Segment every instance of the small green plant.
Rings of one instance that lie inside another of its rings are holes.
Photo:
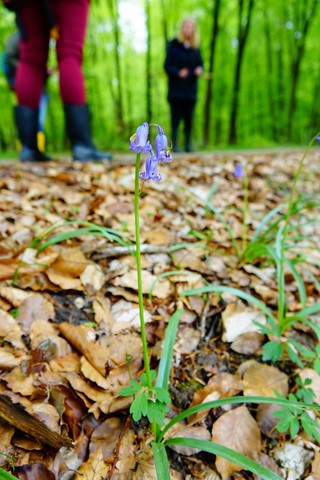
[[[142,291],[142,274],[140,252],[139,199],[139,179],[159,181],[161,177],[157,172],[158,162],[171,160],[167,139],[161,127],[158,126],[158,134],[155,140],[155,155],[148,139],[149,133],[149,123],[144,123],[137,130],[136,134],[131,137],[130,149],[136,152],[135,184],[135,192],[134,203],[136,244],[135,253],[137,272],[141,336],[145,371],[139,381],[131,379],[128,387],[124,387],[119,395],[134,396],[130,411],[134,420],[138,421],[143,417],[147,417],[150,423],[153,436],[152,447],[158,480],[170,480],[170,471],[166,448],[171,445],[181,445],[199,449],[220,456],[237,464],[266,480],[279,480],[280,477],[252,460],[230,449],[216,443],[190,438],[166,438],[171,428],[184,419],[198,412],[229,404],[244,403],[263,403],[276,404],[287,407],[290,405],[296,408],[298,412],[303,412],[308,409],[320,410],[320,406],[316,406],[302,402],[277,398],[259,397],[234,397],[226,399],[222,399],[195,406],[179,414],[163,426],[170,399],[168,388],[175,339],[182,310],[177,310],[170,319],[166,330],[158,373],[150,369],[144,314],[144,307]],[[145,172],[140,173],[140,159],[141,153],[148,154]],[[269,317],[273,319],[273,315],[263,303],[253,299]],[[210,286],[183,293],[190,294],[204,292],[204,288],[210,291]],[[250,296],[243,293],[244,297],[248,300]]]
[[[14,476],[10,473],[6,471],[1,467],[0,468],[0,479],[3,480],[17,480],[17,477]],[[2,455],[6,457],[11,461],[11,466],[13,472],[15,469],[14,461],[12,456],[4,453],[0,452],[0,455]]]
[[[314,392],[310,389],[300,388],[294,396],[293,392],[289,394],[288,399],[289,403],[287,405],[283,405],[281,409],[273,413],[273,416],[279,419],[276,427],[279,432],[285,433],[289,431],[292,440],[295,438],[301,428],[306,432],[309,437],[314,438],[320,443],[319,423],[312,417],[312,411],[302,411],[295,406],[299,399],[312,398],[314,397]],[[282,399],[286,398],[277,392],[275,392],[277,398]]]
[[[36,248],[40,252],[48,247],[67,240],[71,238],[77,238],[83,236],[101,236],[106,238],[111,242],[116,242],[129,248],[133,245],[130,240],[116,230],[106,227],[100,226],[91,222],[76,220],[72,220],[56,224],[43,230],[29,245],[32,248]],[[54,236],[52,234],[60,230],[65,230]],[[77,225],[77,228],[72,228],[70,229],[67,227]]]
[[[319,202],[297,195],[297,185],[305,159],[314,141],[319,140],[319,136],[315,136],[310,142],[300,160],[295,176],[287,206],[283,205],[277,206],[264,217],[257,228],[249,243],[247,239],[246,220],[248,204],[248,183],[247,176],[242,170],[238,172],[237,177],[244,177],[245,200],[244,205],[242,239],[242,248],[240,248],[229,224],[211,203],[211,198],[216,189],[212,189],[206,203],[206,208],[215,213],[222,222],[230,236],[236,254],[240,262],[251,262],[255,260],[272,262],[276,267],[278,291],[277,310],[276,316],[260,302],[256,301],[253,296],[242,295],[243,291],[232,289],[234,294],[255,305],[267,314],[267,326],[259,325],[260,331],[273,339],[264,344],[262,360],[276,362],[286,353],[292,361],[303,368],[303,360],[313,364],[314,369],[319,372],[320,360],[319,356],[320,350],[317,346],[314,351],[305,347],[292,338],[284,338],[283,334],[296,322],[305,322],[316,334],[319,341],[320,337],[320,329],[307,317],[320,311],[320,302],[308,307],[306,305],[307,295],[303,279],[297,268],[297,264],[303,264],[304,271],[308,272],[305,266],[306,262],[317,263],[310,255],[305,256],[295,254],[295,258],[289,258],[293,252],[299,251],[299,244],[303,239],[297,235],[297,225],[290,225],[290,221],[293,215],[299,214],[303,219],[305,210],[312,209],[319,206]],[[285,266],[289,269],[296,283],[300,302],[302,306],[300,311],[293,315],[288,314],[287,307],[285,276]],[[228,287],[210,286],[197,290],[197,293],[222,292],[230,291]],[[183,293],[190,295],[191,291]],[[304,220],[304,224],[309,223]],[[295,237],[291,234],[295,232]]]

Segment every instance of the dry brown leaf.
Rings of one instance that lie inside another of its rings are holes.
[[[62,275],[64,274],[69,277],[78,278],[83,272],[87,266],[87,265],[91,263],[84,255],[79,247],[70,247],[62,249],[59,253],[59,256],[55,262],[51,264],[51,268],[58,274]]]
[[[111,392],[101,390],[100,388],[90,386],[90,384],[84,380],[78,375],[72,372],[66,372],[65,375],[66,378],[74,390],[84,393],[87,397],[95,402],[101,403],[105,401],[110,402],[112,397]]]
[[[92,306],[95,316],[94,318],[96,323],[98,324],[100,328],[106,332],[110,332],[111,327],[114,322],[113,316],[111,312],[111,308],[110,301],[102,294],[97,294],[93,302]]]
[[[35,320],[32,324],[30,330],[31,349],[34,350],[38,348],[47,353],[46,360],[50,360],[55,357],[63,357],[71,353],[72,349],[68,342],[64,339],[59,336],[58,337],[59,329],[52,324],[42,320]]]
[[[271,438],[277,438],[281,437],[281,433],[276,429],[276,425],[279,419],[278,419],[272,414],[282,408],[278,405],[272,404],[259,404],[257,408],[257,412],[256,419],[262,433],[266,435]]]
[[[46,273],[49,279],[53,284],[57,285],[63,289],[64,290],[76,290],[81,291],[83,290],[83,286],[80,279],[71,277],[72,276],[67,276],[66,274],[58,272],[53,269],[47,269]]]
[[[131,327],[140,328],[140,313],[139,306],[135,303],[128,302],[124,300],[120,300],[112,305],[112,314],[115,321],[112,326],[112,333],[116,334]],[[149,323],[152,319],[150,312],[144,309],[144,317],[145,323]]]
[[[110,467],[104,462],[102,452],[100,448],[94,452],[90,453],[88,460],[82,464],[80,468],[77,471],[74,476],[74,480],[104,480],[109,472]]]
[[[21,330],[15,319],[8,313],[2,309],[0,309],[0,337],[4,337],[14,330],[15,330],[21,334]]]
[[[288,395],[289,388],[288,383],[288,376],[275,367],[264,364],[261,364],[257,362],[252,362],[243,375],[243,394],[246,396],[262,396],[275,397],[274,389],[284,396]]]
[[[50,361],[50,367],[53,372],[71,372],[80,373],[80,357],[77,352],[73,352],[63,357],[56,358]]]
[[[15,474],[20,478],[24,480],[55,480],[55,475],[42,463],[29,463],[31,464],[26,464],[16,467]]]
[[[104,461],[109,461],[113,459],[115,454],[115,449],[119,440],[120,435],[124,426],[124,421],[117,417],[112,417],[103,421],[94,431],[91,436],[90,448],[90,452],[93,452],[99,449],[101,450]]]
[[[26,351],[27,349],[26,345],[22,342],[22,331],[16,320],[10,315],[6,312],[0,308],[0,337],[4,337],[5,342],[9,343],[18,350]]]
[[[207,428],[200,426],[183,426],[176,430],[175,430],[174,434],[168,438],[189,438],[202,440],[209,441],[210,439],[210,434]],[[200,452],[201,450],[189,447],[177,445],[170,445],[170,448],[176,452],[182,455],[191,456],[189,455],[194,455]]]
[[[311,475],[312,477],[308,480],[316,480],[320,480],[320,451],[316,451],[314,457],[314,458],[311,464],[312,468]],[[0,437],[1,439],[1,435]]]
[[[32,406],[31,413],[40,421],[48,427],[51,431],[55,431],[56,433],[61,434],[61,429],[59,425],[60,418],[59,414],[55,408],[51,404],[45,403],[34,403]]]
[[[229,304],[223,312],[222,314],[222,318],[224,329],[222,340],[228,342],[232,342],[240,335],[249,332],[254,332],[259,331],[259,327],[253,323],[254,321],[264,325],[266,324],[266,316],[262,312],[254,310],[251,308],[245,308],[242,302],[238,301]]]
[[[256,351],[260,349],[264,341],[264,335],[258,332],[248,332],[239,335],[231,344],[230,348],[238,353],[246,355],[253,355]]]
[[[0,296],[2,297],[10,303],[16,308],[20,307],[21,303],[28,298],[34,294],[17,288],[11,287],[2,286],[1,288],[0,286]]]
[[[7,387],[14,392],[20,394],[24,396],[30,396],[34,393],[35,388],[33,384],[33,375],[26,375],[21,371],[21,367],[18,366],[12,369],[10,373],[5,375],[2,379],[7,383]]]
[[[89,380],[97,385],[101,388],[103,389],[107,389],[109,385],[109,383],[104,376],[101,375],[88,361],[83,355],[80,360],[81,370],[81,371],[85,378]]]
[[[11,370],[11,369],[20,365],[24,357],[18,357],[14,355],[14,354],[10,352],[5,350],[4,348],[0,348],[0,369],[5,370]]]
[[[170,245],[172,241],[172,234],[170,230],[165,229],[161,228],[156,228],[158,229],[153,229],[148,232],[145,232],[144,236],[146,241],[147,242],[154,245]]]
[[[257,424],[245,406],[242,406],[223,414],[213,425],[212,430],[212,441],[221,445],[225,446],[251,458],[254,452],[261,452],[261,446],[260,431]],[[229,480],[232,475],[236,472],[243,470],[244,468],[220,457],[216,457],[216,467],[223,480]]]
[[[281,478],[284,478],[282,470],[279,467],[273,458],[261,452],[253,452],[252,459],[258,463],[260,465],[265,467],[271,471],[276,474]]]
[[[85,269],[80,275],[80,279],[87,292],[91,294],[100,290],[103,286],[105,282],[105,276],[100,266],[96,264],[89,264]]]
[[[240,379],[239,375],[233,375],[226,372],[222,372],[215,375],[211,378],[206,386],[202,389],[196,392],[191,403],[190,407],[207,402],[215,400],[219,398],[226,398],[234,396],[242,390],[242,382]],[[208,410],[199,412],[190,418],[191,423],[197,423],[208,414]]]
[[[157,474],[155,469],[154,458],[152,450],[150,446],[145,446],[141,453],[137,456],[137,468],[132,477],[133,480],[157,480]]]
[[[12,438],[15,431],[15,429],[6,423],[0,420],[0,452],[10,452],[10,443]],[[0,465],[2,465],[7,459],[0,453]]]
[[[93,366],[104,376],[106,372],[106,369],[110,355],[110,352],[109,348],[98,345],[95,341],[95,332],[90,328],[82,325],[75,327],[64,322],[58,326],[62,334],[78,351],[82,353]]]
[[[197,347],[199,343],[200,339],[200,332],[189,327],[185,327],[178,332],[175,348],[175,352],[182,354],[187,354],[193,352]]]
[[[113,285],[118,286],[130,288],[137,291],[137,274],[136,270],[132,270],[127,273],[119,277],[117,277],[112,281]],[[161,279],[157,281],[153,289],[153,296],[164,299],[170,295],[171,290],[171,286],[169,281],[165,279]],[[144,270],[142,274],[143,283],[142,290],[144,294],[148,294],[154,283],[158,278],[149,272]]]
[[[25,333],[29,333],[30,328],[32,324],[35,320],[40,319],[44,321],[55,318],[55,313],[53,305],[40,294],[34,294],[26,299],[20,304],[17,319],[18,324],[21,325],[22,329]]]

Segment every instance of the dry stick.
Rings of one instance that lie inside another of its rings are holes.
[[[72,443],[70,439],[65,438],[55,432],[50,430],[49,428],[26,411],[21,405],[13,403],[10,398],[4,395],[0,395],[0,417],[12,426],[40,441],[40,442],[56,449],[59,449],[64,446],[72,447]]]
[[[84,253],[90,254],[92,253],[91,257],[95,260],[112,257],[117,257],[129,254],[135,251],[135,245],[129,247],[123,246],[114,246],[103,248],[96,250],[89,250],[84,251]],[[150,254],[167,253],[171,245],[158,245],[142,244],[140,249],[142,254]]]

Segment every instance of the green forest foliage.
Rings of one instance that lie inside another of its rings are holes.
[[[245,147],[263,147],[282,144],[305,144],[319,129],[320,56],[318,52],[319,40],[320,0],[97,0],[92,0],[85,49],[84,64],[88,101],[91,107],[94,138],[99,147],[120,150],[126,148],[128,138],[142,121],[159,123],[170,133],[169,110],[166,98],[167,80],[163,67],[167,40],[175,36],[180,22],[184,16],[193,15],[198,23],[206,72],[199,82],[199,96],[196,108],[194,132],[194,146],[199,149],[213,149],[233,145]],[[61,151],[67,148],[62,107],[59,95],[57,66],[54,47],[50,49],[49,64],[55,71],[48,83],[50,102],[46,128],[49,151]],[[0,127],[0,139],[2,150],[14,147],[15,137],[12,110],[15,101],[14,94],[8,90],[4,76],[0,75],[1,122]],[[7,37],[15,28],[13,14],[0,6],[0,44],[2,51]],[[237,64],[240,68],[238,90],[235,94]],[[208,88],[212,95],[208,102]],[[210,72],[210,56],[212,67]]]

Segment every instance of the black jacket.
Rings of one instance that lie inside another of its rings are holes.
[[[169,77],[169,81],[168,100],[181,99],[196,100],[197,92],[197,77],[194,73],[195,68],[199,66],[203,67],[203,62],[199,48],[187,48],[181,43],[177,39],[173,39],[168,45],[164,67]],[[179,78],[178,73],[183,68],[189,68],[189,75],[184,78]]]

